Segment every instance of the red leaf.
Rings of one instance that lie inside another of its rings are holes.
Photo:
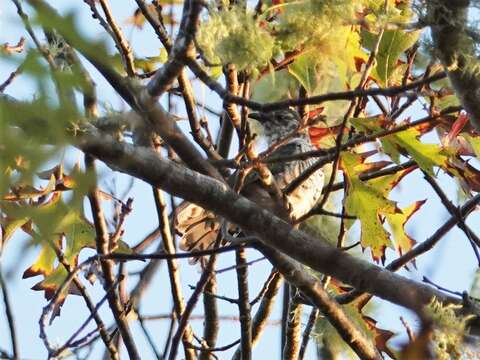
[[[469,118],[467,114],[462,112],[461,112],[456,120],[452,125],[450,130],[445,139],[446,141],[446,145],[447,145],[454,139],[458,136],[458,135],[464,128],[469,122]]]

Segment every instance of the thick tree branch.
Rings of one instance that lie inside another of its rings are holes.
[[[93,155],[114,169],[124,172],[143,180],[172,194],[198,204],[223,216],[229,221],[237,224],[247,231],[259,237],[264,243],[277,249],[315,270],[336,278],[363,291],[371,293],[384,299],[418,312],[434,295],[441,301],[455,301],[455,300],[427,286],[395,274],[338,250],[321,241],[293,228],[289,223],[280,219],[251,201],[237,194],[225,184],[200,174],[168,160],[159,158],[157,154],[150,149],[137,147],[124,143],[119,143],[114,139],[99,132],[93,128],[84,131],[78,141],[77,146],[84,151]]]
[[[480,76],[478,70],[479,62],[475,53],[475,43],[468,31],[468,9],[472,2],[469,0],[437,0],[428,2],[428,21],[432,23],[431,28],[434,45],[438,55],[447,73],[449,79],[455,91],[463,106],[469,115],[471,124],[480,132]]]

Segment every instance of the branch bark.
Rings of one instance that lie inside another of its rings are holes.
[[[449,79],[455,91],[463,106],[469,115],[471,124],[480,132],[480,78],[478,70],[479,64],[475,51],[475,43],[468,31],[468,9],[471,3],[471,0],[438,0],[428,2],[428,21],[432,22],[431,27],[432,37],[437,54],[446,70]]]
[[[105,136],[92,127],[88,127],[78,139],[77,146],[82,150],[93,155],[114,169],[141,179],[174,195],[213,211],[258,237],[264,243],[284,253],[315,270],[340,280],[362,291],[369,292],[386,300],[419,312],[422,306],[429,303],[433,296],[444,302],[457,302],[456,300],[429,287],[390,272],[332,247],[294,228],[289,224],[253,202],[237,194],[224,183],[193,171],[166,159],[162,159],[152,150],[118,142],[110,136]]]

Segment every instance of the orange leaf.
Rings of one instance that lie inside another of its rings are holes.
[[[372,318],[367,316],[363,316],[363,318],[368,327],[374,334],[375,343],[378,350],[385,353],[393,359],[396,359],[395,355],[387,345],[388,340],[395,334],[388,330],[378,328],[376,325],[377,321]]]

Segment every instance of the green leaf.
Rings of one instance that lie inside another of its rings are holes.
[[[391,155],[394,160],[399,161],[398,148],[405,150],[415,161],[422,169],[432,176],[435,176],[432,168],[436,166],[451,170],[448,164],[448,151],[437,144],[426,144],[421,142],[418,138],[421,134],[415,128],[410,128],[406,130],[383,138],[382,141],[385,151]]]
[[[55,268],[56,254],[49,243],[45,240],[43,240],[41,250],[38,256],[31,266],[24,271],[23,278],[27,278],[32,277],[39,275],[43,275],[47,276],[53,272]]]
[[[379,45],[378,52],[376,58],[376,65],[372,74],[380,83],[383,86],[390,86],[398,82],[398,79],[391,78],[397,66],[401,54],[406,50],[413,46],[418,39],[421,32],[419,31],[389,30],[385,30]],[[362,31],[362,41],[364,46],[371,51],[373,50],[378,39],[378,35],[367,31]]]
[[[402,209],[402,213],[386,214],[387,223],[389,224],[394,240],[396,249],[400,256],[404,254],[410,250],[415,245],[416,241],[407,234],[405,230],[405,226],[408,221],[422,206],[427,200],[422,200],[414,203],[406,208]]]
[[[297,81],[286,69],[275,72],[270,72],[255,83],[252,95],[252,100],[263,103],[277,101],[287,99],[289,95],[296,93],[298,86]]]
[[[77,212],[73,212],[70,220],[66,226],[62,229],[66,239],[66,248],[64,251],[66,259],[70,262],[76,263],[78,255],[82,249],[88,247],[95,248],[95,239],[96,235],[94,226],[81,215]]]
[[[30,219],[27,217],[22,217],[22,218],[10,220],[3,220],[1,226],[3,236],[2,241],[3,241],[3,245],[2,246],[9,240],[18,229],[22,227],[29,222]]]
[[[384,258],[384,254],[386,247],[393,247],[388,233],[383,226],[383,218],[385,214],[395,214],[398,210],[394,202],[385,198],[383,192],[371,185],[360,180],[358,175],[363,171],[363,160],[361,156],[343,151],[341,158],[341,167],[344,172],[347,183],[347,192],[344,204],[347,214],[357,217],[361,223],[361,244],[363,248],[370,247],[373,259],[377,261]]]
[[[134,60],[135,66],[137,69],[141,69],[145,73],[151,72],[152,71],[157,70],[159,62],[160,63],[164,63],[168,60],[168,55],[165,49],[161,47],[159,55],[155,56],[148,57],[142,58],[137,58]]]
[[[430,175],[434,176],[433,168],[437,166],[454,173],[456,172],[449,164],[448,160],[451,155],[449,150],[444,148],[438,144],[426,144],[420,141],[421,134],[416,128],[412,127],[400,132],[395,133],[381,138],[380,140],[382,144],[384,152],[390,156],[394,162],[399,163],[401,155],[407,154],[412,157],[419,166]],[[383,130],[383,119],[380,117],[371,117],[373,118],[355,119],[350,119],[350,121],[358,130],[368,132],[377,132]]]
[[[466,133],[465,133],[461,135],[465,138],[472,148],[477,158],[480,158],[480,136],[472,136]]]
[[[294,62],[288,66],[288,72],[294,76],[306,90],[308,94],[312,94],[317,87],[317,83],[316,64],[319,60],[314,58],[311,53],[306,53],[296,58]]]

